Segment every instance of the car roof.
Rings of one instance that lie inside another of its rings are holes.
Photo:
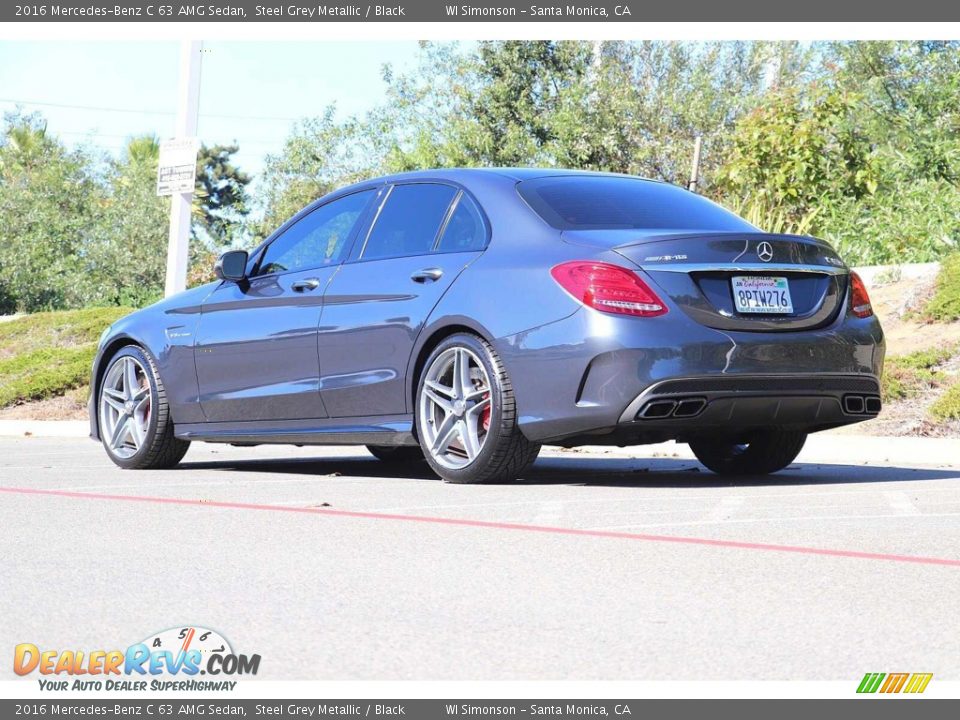
[[[371,179],[367,182],[394,182],[430,178],[455,180],[463,180],[498,177],[508,179],[517,182],[550,177],[573,176],[591,176],[620,177],[658,182],[658,181],[626,174],[561,168],[507,167],[480,167],[476,168],[458,168],[432,169],[404,172]]]

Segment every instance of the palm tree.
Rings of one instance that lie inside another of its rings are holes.
[[[155,135],[149,134],[131,137],[128,141],[125,151],[126,161],[131,164],[140,165],[151,165],[156,166],[159,161],[160,141]]]
[[[0,171],[6,166],[30,167],[37,159],[42,157],[44,152],[51,141],[48,137],[46,122],[32,116],[21,116],[10,121],[4,138],[0,145]]]

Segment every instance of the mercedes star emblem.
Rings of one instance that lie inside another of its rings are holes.
[[[764,241],[757,244],[757,256],[764,262],[770,262],[773,257],[773,249],[771,243]]]

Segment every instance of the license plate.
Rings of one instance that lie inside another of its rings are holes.
[[[737,312],[744,313],[779,314],[793,314],[793,309],[788,280],[783,277],[757,276],[734,276],[731,281],[734,301]]]

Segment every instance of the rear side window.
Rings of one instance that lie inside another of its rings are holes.
[[[312,211],[287,229],[267,247],[257,275],[287,272],[315,268],[337,263],[343,259],[347,241],[358,219],[372,197],[375,191],[369,190],[351,194],[328,203]]]
[[[736,215],[703,197],[671,185],[632,178],[595,176],[563,176],[536,179],[519,183],[518,190],[523,199],[550,225],[560,230],[649,229],[734,231],[756,231],[754,227]]]
[[[451,202],[456,194],[456,189],[446,185],[423,183],[394,186],[385,199],[367,239],[361,258],[369,259],[410,256],[430,253]]]
[[[482,250],[486,243],[486,228],[481,213],[473,200],[465,194],[461,194],[443,232],[438,248],[439,252],[460,252]]]

